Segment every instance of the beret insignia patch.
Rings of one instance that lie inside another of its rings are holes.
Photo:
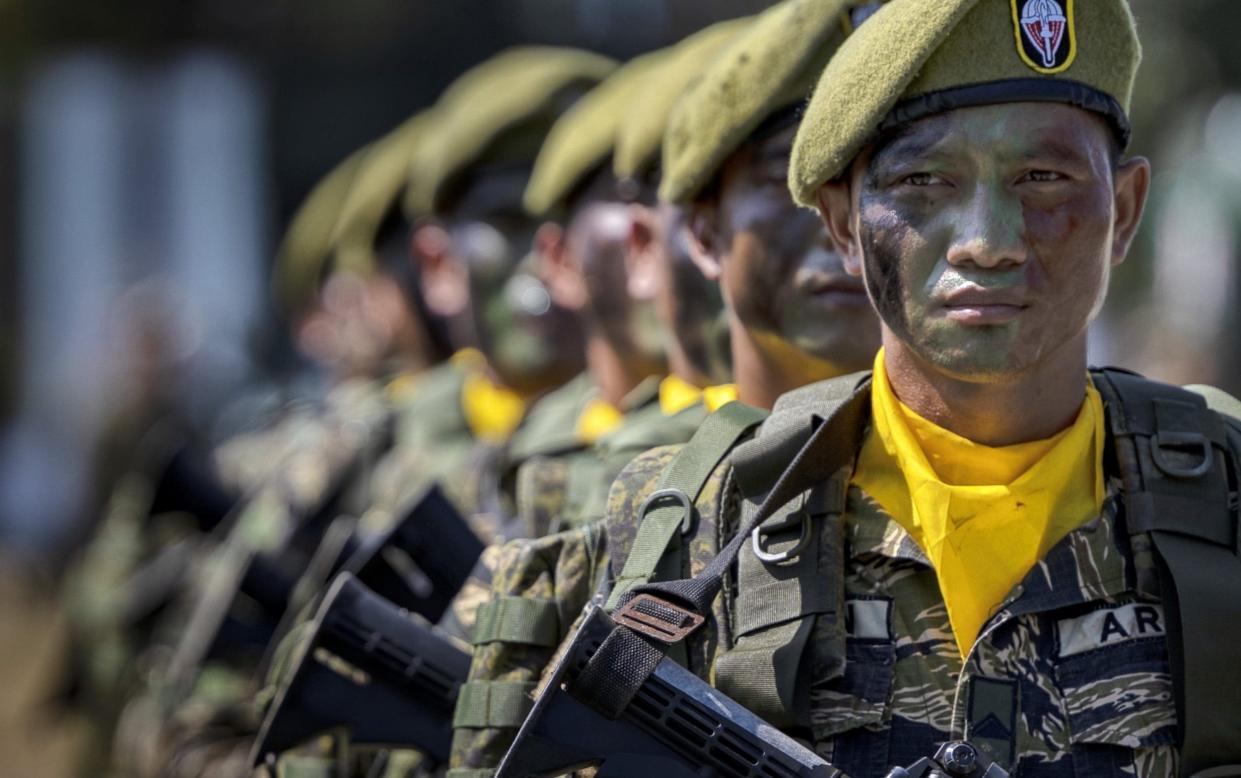
[[[1043,74],[1056,74],[1068,69],[1076,56],[1076,40],[1073,11],[1074,0],[1010,0],[1017,52],[1023,61],[1036,72]]]

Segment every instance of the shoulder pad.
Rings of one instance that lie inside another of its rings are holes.
[[[786,393],[777,400],[771,415],[762,426],[755,438],[738,446],[731,458],[738,485],[747,497],[753,497],[766,493],[814,431],[814,417],[827,418],[869,386],[871,371],[862,371],[801,387]]]
[[[1195,384],[1182,387],[1186,390],[1202,396],[1206,400],[1208,408],[1222,415],[1229,417],[1233,421],[1241,423],[1241,401],[1220,389],[1209,385]]]

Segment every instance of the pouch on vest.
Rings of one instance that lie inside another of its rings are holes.
[[[734,644],[717,658],[714,673],[715,686],[776,726],[810,726],[808,691],[811,684],[828,680],[843,671],[844,643],[843,604],[843,542],[841,517],[848,474],[844,473],[798,497],[757,528],[739,553],[733,626]],[[825,677],[811,677],[811,662],[805,660],[812,632],[822,641],[827,635],[831,646],[816,646],[817,653],[837,658]],[[758,502],[747,500],[742,511],[747,514],[758,510]]]

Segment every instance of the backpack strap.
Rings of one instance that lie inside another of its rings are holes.
[[[664,569],[682,570],[678,559],[674,568],[666,558],[681,549],[680,537],[693,527],[693,505],[711,474],[736,443],[767,416],[766,411],[738,402],[730,402],[706,418],[698,429],[663,472],[658,490],[650,495],[640,507],[639,528],[624,566],[615,583],[605,606],[611,610],[632,587],[650,582],[664,559]]]
[[[1201,395],[1112,368],[1094,371],[1095,384],[1105,399],[1109,426],[1124,486],[1126,517],[1131,536],[1148,536],[1155,555],[1169,632],[1168,641],[1177,711],[1183,773],[1188,775],[1225,765],[1241,765],[1241,673],[1236,672],[1241,659],[1241,564],[1239,557],[1236,451],[1230,445],[1227,421],[1209,408]]]

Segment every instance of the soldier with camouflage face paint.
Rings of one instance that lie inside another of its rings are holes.
[[[859,284],[844,278],[839,258],[827,251],[825,231],[815,218],[802,219],[783,185],[794,120],[782,111],[798,102],[827,55],[818,48],[845,35],[838,12],[806,18],[807,36],[785,67],[790,82],[782,92],[762,95],[760,106],[737,107],[736,114],[704,118],[686,112],[681,92],[688,84],[691,95],[721,88],[708,64],[733,57],[733,41],[758,20],[741,20],[718,25],[657,56],[666,62],[645,78],[675,86],[653,96],[651,112],[629,111],[639,117],[628,133],[651,136],[647,124],[660,115],[670,122],[659,177],[662,202],[656,212],[638,212],[640,229],[652,229],[670,243],[686,237],[686,221],[728,232],[713,233],[710,252],[696,233],[686,245],[713,284],[721,279],[738,392],[756,402],[769,402],[777,393],[809,381],[864,365],[872,357],[878,330]],[[552,626],[522,641],[502,638],[508,620],[497,616],[495,629],[475,636],[476,650],[470,681],[458,705],[453,776],[486,775],[497,763],[519,722],[484,712],[489,709],[522,710],[522,706],[498,707],[494,701],[528,694],[556,644],[589,596],[606,564],[604,538],[596,525],[577,532],[566,532],[531,543],[510,544],[497,566],[492,599],[484,610],[505,616],[507,602],[540,602],[542,623]],[[783,134],[774,153],[763,152],[767,167],[754,163],[753,139],[749,133],[775,114]],[[798,336],[796,319],[777,321],[773,312],[799,306],[830,313],[834,319],[828,326],[812,325]],[[693,184],[686,180],[690,164],[666,146],[674,138],[697,142]],[[693,407],[693,425],[679,438],[686,441],[710,408]],[[794,216],[799,228],[781,236],[780,215]],[[646,448],[676,442],[648,435],[641,439]],[[635,150],[618,142],[617,155],[626,165]],[[719,279],[722,263],[746,271]],[[780,187],[770,187],[770,171],[779,167]],[[713,180],[712,195],[693,200]],[[638,453],[635,446],[625,450],[624,461]],[[756,286],[756,275],[774,280]],[[750,315],[759,308],[773,316]],[[643,68],[641,59],[628,67]]]
[[[517,201],[544,133],[557,116],[612,68],[610,61],[593,54],[568,49],[526,48],[507,51],[460,77],[428,114],[409,123],[419,125],[420,138],[398,161],[395,151],[378,160],[377,177],[398,174],[401,186],[385,188],[394,198],[403,193],[406,230],[411,222],[419,308],[446,321],[447,340],[460,349],[450,362],[418,378],[411,400],[402,407],[395,448],[372,477],[374,503],[362,518],[368,530],[382,530],[436,481],[469,519],[478,534],[489,539],[501,531],[513,504],[505,470],[510,460],[509,437],[541,429],[558,409],[527,408],[532,400],[579,363],[580,351],[567,310],[551,302],[530,261],[518,259],[531,231]],[[328,737],[276,759],[274,770],[280,775],[407,775],[420,768],[421,754],[400,748],[363,748],[350,744],[347,733]],[[471,578],[443,619],[448,635],[468,635],[484,583]],[[274,656],[296,657],[302,629],[291,630]],[[342,227],[338,256],[342,261],[365,246],[344,239],[359,227]],[[281,669],[289,663],[276,661],[265,699],[287,681]],[[484,558],[477,574],[487,580],[489,558]]]
[[[532,455],[548,416],[560,417],[549,410],[527,413],[535,399],[566,382],[581,369],[583,355],[576,315],[553,299],[529,252],[537,224],[521,209],[521,197],[537,152],[551,124],[582,94],[611,71],[613,62],[597,55],[568,49],[530,47],[511,49],[470,70],[450,86],[434,107],[436,128],[413,156],[405,212],[419,216],[411,239],[423,282],[423,297],[427,309],[448,320],[449,340],[460,350],[451,367],[434,376],[422,401],[414,401],[398,428],[397,455],[382,470],[378,503],[392,509],[437,480],[483,537],[496,538],[513,512],[509,458]],[[576,395],[566,401],[571,405],[581,401]]]
[[[891,0],[860,26],[822,71],[794,142],[788,183],[798,203],[817,207],[849,274],[862,279],[882,323],[883,346],[871,370],[783,394],[754,440],[736,447],[711,476],[695,503],[699,524],[688,547],[669,545],[657,566],[630,554],[657,523],[639,512],[675,453],[653,451],[628,467],[612,488],[607,537],[617,603],[632,602],[625,591],[671,569],[695,573],[751,518],[780,478],[807,488],[746,539],[711,613],[687,645],[690,669],[853,776],[876,776],[931,753],[939,742],[967,737],[1010,772],[1054,776],[1171,776],[1236,762],[1240,691],[1229,664],[1236,640],[1217,631],[1238,617],[1216,594],[1241,579],[1235,544],[1235,477],[1241,445],[1240,403],[1210,387],[1186,391],[1113,370],[1086,371],[1086,332],[1139,225],[1150,176],[1146,160],[1123,157],[1139,44],[1126,0],[1074,4],[1048,0]],[[788,2],[745,44],[751,63],[779,56],[804,29],[798,18],[833,4]]]

